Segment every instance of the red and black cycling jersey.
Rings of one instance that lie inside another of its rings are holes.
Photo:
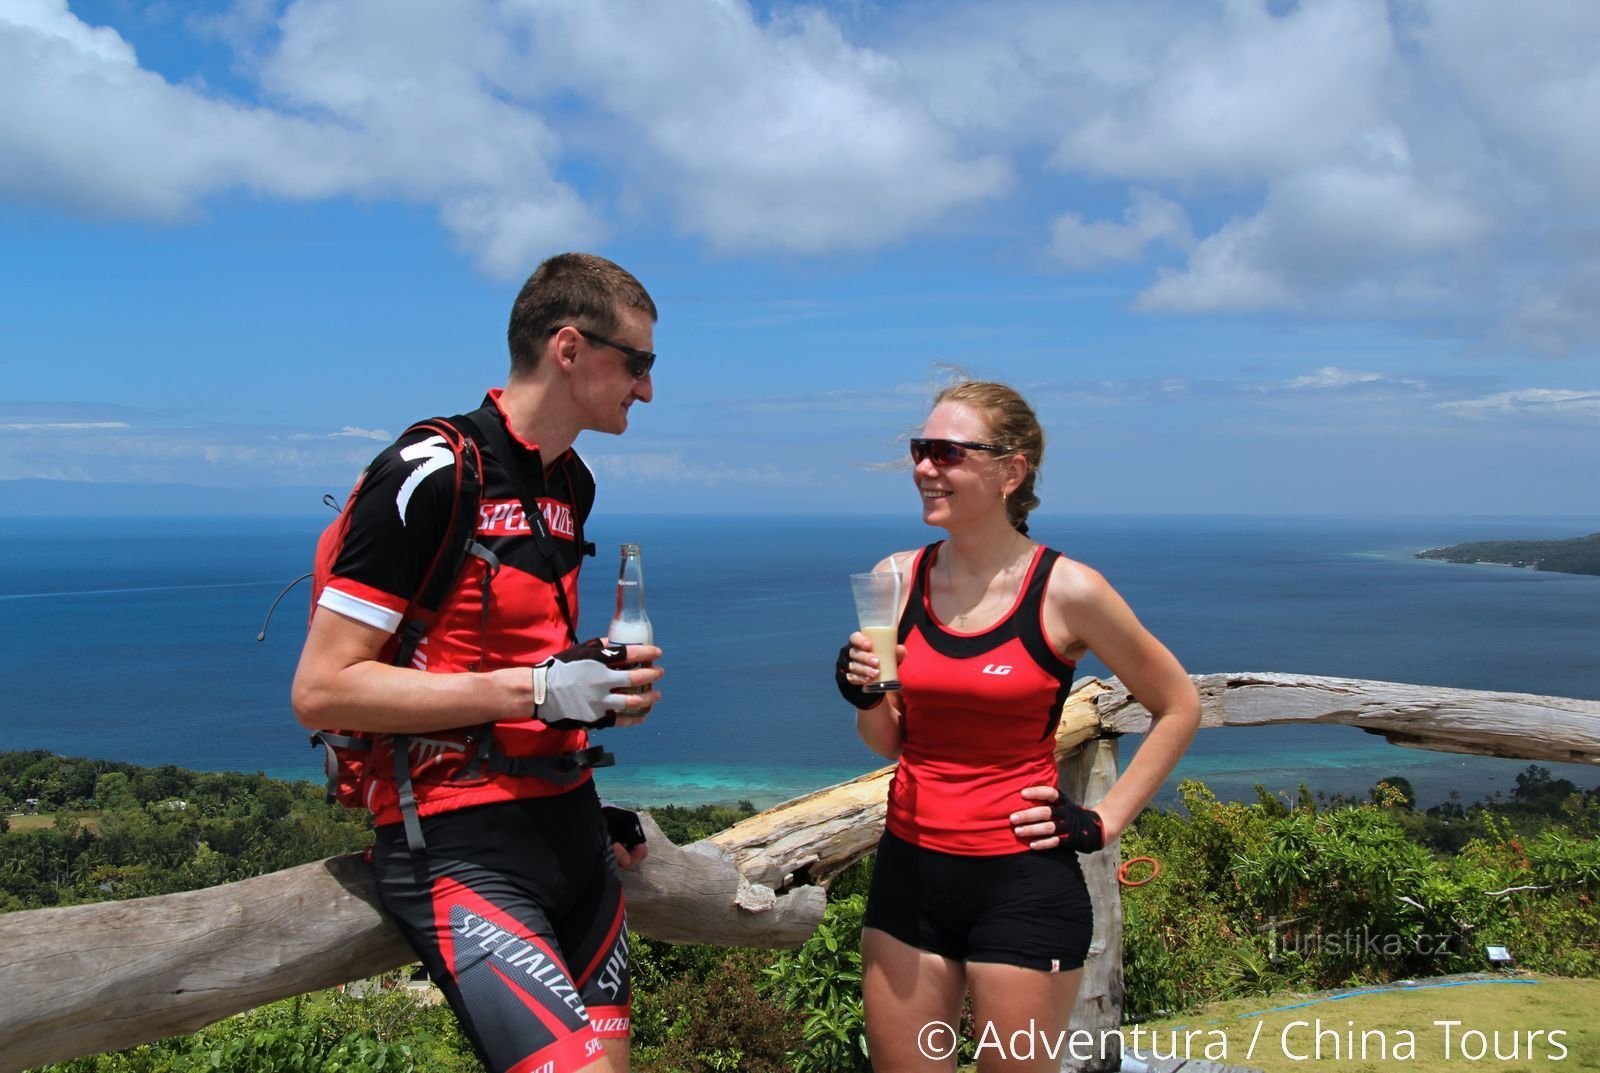
[[[434,624],[417,648],[411,665],[436,674],[532,666],[575,641],[556,595],[561,586],[574,623],[578,614],[578,572],[583,553],[582,528],[594,501],[594,478],[575,450],[568,450],[547,467],[536,445],[520,439],[507,425],[497,388],[473,418],[505,424],[516,459],[496,458],[490,445],[481,445],[483,486],[475,537],[499,562],[487,588],[484,584],[486,561],[469,555]],[[404,435],[378,455],[364,474],[337,541],[321,552],[331,558],[330,574],[317,602],[320,608],[393,633],[442,543],[455,500],[454,453],[441,437],[423,430]],[[448,781],[467,754],[469,729],[409,736],[419,816],[472,805],[556,794],[572,788],[533,778],[494,774],[464,783]],[[494,732],[498,749],[509,757],[559,755],[586,747],[585,732],[552,730],[536,720],[496,725]],[[546,547],[535,537],[507,466],[520,465],[542,491],[537,503],[552,539]],[[392,778],[371,778],[365,799],[380,824],[399,820]],[[391,772],[386,735],[377,737],[370,769]]]
[[[1038,546],[1011,610],[991,628],[975,633],[959,633],[939,622],[932,609],[927,578],[942,547],[942,541],[919,551],[913,570],[913,583],[897,632],[907,654],[898,667],[903,708],[903,747],[889,793],[886,826],[895,836],[920,847],[953,854],[989,856],[1026,850],[1013,832],[1008,816],[1026,803],[1019,792],[1029,786],[1055,786],[1054,734],[1075,666],[1052,650],[1043,628],[1044,593],[1059,552]]]

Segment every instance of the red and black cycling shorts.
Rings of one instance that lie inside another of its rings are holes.
[[[580,1069],[601,1056],[601,1038],[628,1038],[631,1002],[627,933],[620,878],[594,790],[588,783],[567,794],[475,807],[422,820],[426,851],[412,855],[399,824],[378,827],[373,858],[380,899],[452,1006],[485,1067],[492,1073],[525,1073],[536,1069],[556,1073]]]

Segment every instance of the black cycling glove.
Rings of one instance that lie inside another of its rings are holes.
[[[1061,845],[1082,853],[1096,852],[1104,848],[1104,833],[1102,820],[1096,812],[1061,798],[1051,806],[1051,815],[1055,825],[1055,835],[1061,839]]]
[[[869,693],[861,686],[850,682],[847,677],[850,661],[850,646],[848,642],[841,648],[836,664],[835,679],[841,696],[859,710],[869,710],[884,701],[884,693]]]
[[[602,803],[602,812],[610,839],[630,851],[646,842],[646,836],[637,813],[615,806]]]

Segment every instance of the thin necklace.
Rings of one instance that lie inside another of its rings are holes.
[[[1018,568],[1024,557],[1014,553],[1006,565],[996,576],[996,580],[1005,581],[1001,591],[1010,591],[1010,577]],[[955,625],[964,630],[969,611],[976,612],[983,604],[987,598],[990,586],[994,583],[992,579],[985,587],[983,592],[968,611],[957,611]],[[944,561],[947,584],[953,598],[957,596],[951,565],[951,557],[947,554]],[[1015,538],[1023,535],[1013,529],[1013,546],[1015,546]]]

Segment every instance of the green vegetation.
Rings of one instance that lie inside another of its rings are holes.
[[[1123,856],[1153,855],[1163,867],[1156,881],[1124,890],[1127,1012],[1130,1023],[1171,1016],[1221,1000],[1483,970],[1485,945],[1506,945],[1522,969],[1574,977],[1600,975],[1600,789],[1586,791],[1529,765],[1506,800],[1444,804],[1419,812],[1405,778],[1382,778],[1366,799],[1319,800],[1304,786],[1293,803],[1259,791],[1255,803],[1221,803],[1199,782],[1181,784],[1182,810],[1148,810],[1123,837]],[[0,754],[0,816],[13,807],[10,832],[0,833],[0,908],[21,909],[165,892],[230,881],[361,847],[371,837],[364,815],[324,804],[320,787],[243,775],[213,775],[62,758],[36,752]],[[822,925],[802,948],[780,953],[665,944],[634,937],[634,1068],[644,1073],[865,1072],[858,947],[870,860],[836,880]],[[188,1036],[51,1067],[50,1073],[185,1073],[225,1069],[242,1073],[474,1073],[478,1068],[446,1007],[420,1004],[407,988],[361,998],[334,991],[274,1003]],[[651,810],[669,837],[685,844],[754,812],[748,801],[736,805]],[[1577,1028],[1589,1021],[1551,1006],[1548,1028]],[[1567,1040],[1575,1059],[1594,1050],[1593,1040]]]
[[[214,886],[366,847],[372,839],[366,816],[325,802],[324,790],[305,782],[287,783],[257,775],[189,772],[175,767],[143,768],[129,764],[58,757],[42,751],[0,753],[0,817],[21,809],[0,832],[0,911],[139,897]]]
[[[1417,558],[1472,564],[1483,563],[1507,565],[1566,573],[1600,575],[1600,532],[1582,537],[1562,540],[1474,542],[1426,550],[1416,554]]]
[[[1147,811],[1123,838],[1124,857],[1150,855],[1163,862],[1162,880],[1124,893],[1127,1017],[1132,1020],[1164,1016],[1222,998],[1290,989],[1314,989],[1484,969],[1486,944],[1507,946],[1526,969],[1573,976],[1600,976],[1600,791],[1583,792],[1534,765],[1520,775],[1511,801],[1460,805],[1454,801],[1419,814],[1410,808],[1392,776],[1373,788],[1377,803],[1340,802],[1319,806],[1304,787],[1293,805],[1260,791],[1256,804],[1221,803],[1198,781],[1179,785],[1185,812]]]
[[[397,985],[402,978],[397,974],[385,978],[386,987],[369,996],[357,997],[335,990],[281,1001],[218,1023],[195,1034],[146,1044],[118,1053],[87,1057],[47,1067],[50,1073],[441,1073],[483,1073],[448,1006],[425,1003]]]

